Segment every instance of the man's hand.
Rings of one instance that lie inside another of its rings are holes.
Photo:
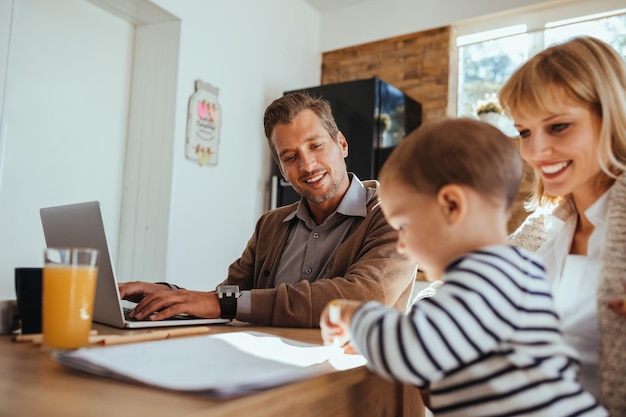
[[[118,283],[118,287],[121,299],[133,302],[138,303],[146,296],[154,292],[166,290],[171,290],[167,285],[147,282],[135,281],[136,282]]]
[[[207,292],[183,290],[172,291],[169,287],[159,284],[140,282],[118,284],[121,298],[132,301],[136,298],[139,302],[129,317],[139,320],[162,320],[178,314],[185,314],[205,318],[219,318],[221,313],[220,303],[215,292]]]

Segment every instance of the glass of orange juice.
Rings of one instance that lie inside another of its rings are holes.
[[[42,299],[43,331],[43,349],[76,349],[87,345],[92,323],[97,274],[98,250],[90,248],[46,248],[45,253],[45,264],[43,270],[43,295]]]

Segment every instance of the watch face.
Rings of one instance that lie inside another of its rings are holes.
[[[239,287],[236,285],[223,285],[217,287],[217,292],[220,297],[238,297],[239,295]]]

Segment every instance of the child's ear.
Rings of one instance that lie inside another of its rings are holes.
[[[468,207],[468,197],[464,189],[458,185],[454,184],[448,184],[440,189],[437,195],[437,201],[441,208],[445,218],[448,220],[449,224],[457,224],[464,217]]]

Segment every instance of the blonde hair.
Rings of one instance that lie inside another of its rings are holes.
[[[426,123],[407,136],[392,152],[381,169],[379,177],[381,184],[397,180],[419,192],[434,195],[445,185],[454,184],[469,186],[482,195],[499,204],[504,203],[505,210],[509,210],[516,200],[523,172],[523,164],[517,148],[512,140],[495,127],[487,123],[470,118],[446,119]]]
[[[538,111],[550,113],[555,113],[554,106],[560,99],[568,98],[595,111],[601,119],[601,125],[598,143],[600,151],[598,155],[600,166],[606,175],[604,182],[609,183],[626,170],[626,65],[622,57],[609,45],[595,38],[582,36],[551,47],[539,53],[530,59],[515,72],[500,90],[499,100],[505,112],[513,117]],[[532,206],[543,206],[558,202],[562,196],[551,196],[546,193],[540,177],[536,176],[535,187],[531,200]]]

